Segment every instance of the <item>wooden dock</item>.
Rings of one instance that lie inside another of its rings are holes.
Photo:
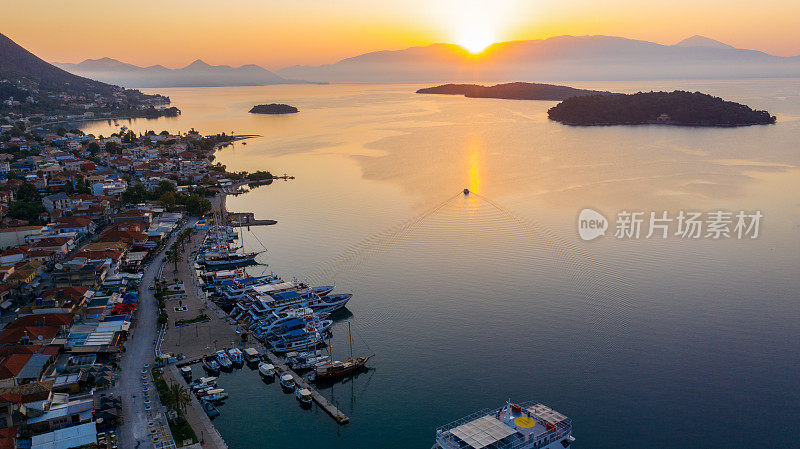
[[[284,372],[292,375],[298,388],[307,388],[311,393],[313,400],[339,424],[347,424],[351,419],[347,416],[332,403],[314,388],[308,384],[306,380],[302,378],[290,368],[276,355],[262,346],[261,349],[265,357],[277,368]]]

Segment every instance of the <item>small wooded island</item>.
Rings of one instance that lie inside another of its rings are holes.
[[[300,112],[296,107],[285,104],[279,104],[273,103],[269,104],[256,105],[249,111],[250,113],[265,114],[287,114]]]
[[[416,93],[425,94],[463,95],[470,98],[486,98],[528,100],[541,100],[556,101],[577,96],[588,95],[607,94],[608,92],[580,89],[565,86],[539,83],[513,82],[488,86],[472,84],[446,84],[417,90]]]
[[[676,91],[672,92],[641,92],[634,94],[614,94],[570,97],[548,110],[549,119],[569,125],[587,126],[602,125],[629,125],[652,124],[684,126],[744,126],[776,123],[776,117],[763,110],[754,110],[745,105],[698,92]]]

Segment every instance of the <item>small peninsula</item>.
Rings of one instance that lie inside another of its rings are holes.
[[[548,115],[550,119],[564,124],[582,126],[660,124],[658,125],[725,127],[771,124],[776,123],[776,117],[764,110],[754,110],[745,105],[698,92],[675,91],[671,92],[641,92],[634,94],[593,95],[568,98],[549,110]]]
[[[286,114],[295,113],[299,112],[298,108],[285,104],[279,104],[274,103],[270,104],[255,105],[249,112],[259,114]]]
[[[501,99],[557,101],[577,96],[606,94],[610,92],[580,89],[559,85],[522,82],[513,82],[488,86],[473,84],[446,84],[417,90],[416,93],[425,94],[462,95],[469,98],[490,98]]]

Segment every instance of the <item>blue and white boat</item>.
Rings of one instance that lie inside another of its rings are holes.
[[[220,366],[218,362],[214,358],[210,356],[203,356],[203,367],[209,372],[214,374],[218,374],[220,370]]]
[[[504,406],[494,410],[485,409],[436,429],[435,443],[432,449],[565,449],[575,440],[572,436],[572,424],[569,418],[540,403],[532,402],[514,404],[509,401]]]
[[[232,368],[233,364],[225,349],[216,351],[215,355],[218,363],[219,363],[220,367],[224,369],[228,369]]]
[[[323,335],[316,331],[309,331],[303,328],[283,334],[268,342],[272,348],[273,352],[282,353],[293,351],[300,351],[315,348],[324,342]]]
[[[241,350],[237,348],[232,348],[227,351],[230,359],[234,365],[238,366],[242,366],[244,363],[244,358],[243,354]]]

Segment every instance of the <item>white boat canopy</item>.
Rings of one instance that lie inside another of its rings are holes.
[[[491,445],[507,437],[516,433],[516,431],[504,423],[490,416],[484,416],[454,428],[449,432],[453,435],[457,437],[475,449],[481,449]]]
[[[296,288],[297,284],[293,282],[282,282],[284,283],[272,284],[268,284],[256,286],[252,287],[252,289],[259,293],[265,294]]]

